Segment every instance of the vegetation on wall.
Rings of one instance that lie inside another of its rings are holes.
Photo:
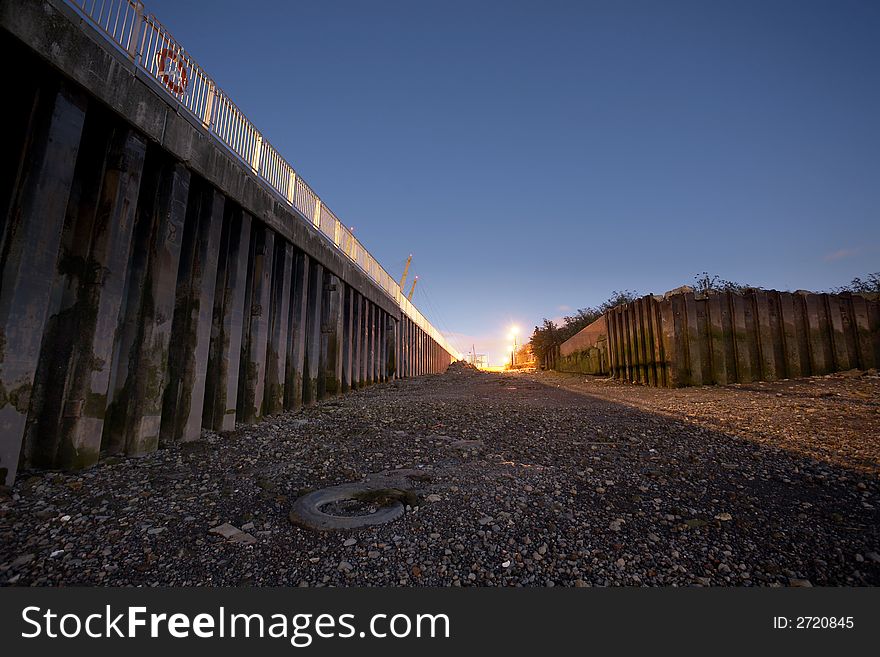
[[[540,362],[549,349],[561,344],[596,320],[607,311],[620,304],[631,302],[639,297],[639,293],[633,290],[612,291],[611,296],[599,306],[579,309],[573,315],[564,317],[560,324],[544,317],[541,326],[535,327],[528,343],[535,358]],[[703,294],[712,291],[729,291],[741,293],[751,289],[764,289],[760,287],[728,280],[704,271],[694,277],[695,283],[693,288],[696,293]],[[834,293],[880,294],[880,272],[873,272],[863,277],[855,277],[849,284],[830,290]]]
[[[639,297],[639,292],[632,290],[624,290],[620,291],[613,291],[610,297],[598,306],[579,309],[573,315],[564,317],[560,325],[549,319],[544,318],[540,327],[536,326],[530,339],[529,345],[536,359],[540,362],[549,349],[564,342],[600,317],[608,310],[620,304],[630,302]]]

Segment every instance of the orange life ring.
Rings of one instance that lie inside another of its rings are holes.
[[[183,94],[188,82],[188,74],[186,68],[179,58],[179,54],[173,50],[168,48],[164,48],[157,52],[158,72],[158,76],[170,91],[175,94]],[[177,68],[176,76],[171,76],[174,72],[172,66]]]

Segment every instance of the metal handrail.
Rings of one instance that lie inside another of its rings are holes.
[[[258,178],[283,199],[395,300],[403,313],[455,358],[459,353],[403,294],[398,284],[357,239],[246,116],[174,38],[154,15],[144,13],[144,4],[139,0],[65,0],[144,71],[157,80],[164,90],[197,119],[227,149],[253,171]]]

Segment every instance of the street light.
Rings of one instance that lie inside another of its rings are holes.
[[[510,333],[509,338],[514,342],[511,348],[511,368],[515,367],[515,353],[517,344],[516,342],[516,338],[519,332],[519,328],[516,326],[512,326],[510,329]]]

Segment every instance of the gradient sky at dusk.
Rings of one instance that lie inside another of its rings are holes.
[[[408,253],[415,254],[411,273],[421,276],[413,301],[460,348],[502,357],[507,326],[515,322],[527,332],[544,317],[560,317],[572,309],[600,303],[616,288],[659,293],[689,282],[704,269],[739,282],[781,289],[828,289],[880,268],[880,2],[847,0],[496,2],[181,1],[146,0],[146,8],[157,16],[392,274],[399,277]]]

